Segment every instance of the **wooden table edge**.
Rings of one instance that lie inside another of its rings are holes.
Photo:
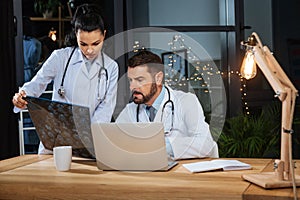
[[[30,164],[44,160],[48,159],[52,157],[52,155],[40,155],[34,154],[30,155],[26,154],[28,155],[24,155],[16,157],[15,157],[0,161],[0,173],[14,169]]]

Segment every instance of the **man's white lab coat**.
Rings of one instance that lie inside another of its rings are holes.
[[[168,88],[170,92],[170,98],[174,104],[174,118],[172,131],[171,132],[172,114],[171,103],[166,104],[163,114],[163,120],[162,117],[162,107],[169,98],[168,92],[165,92],[164,99],[155,117],[154,122],[163,122],[166,133],[169,132],[166,136],[169,140],[173,150],[174,158],[177,159],[209,157],[218,157],[218,148],[217,144],[212,137],[209,129],[209,125],[205,122],[205,118],[202,107],[194,94],[177,91]],[[117,118],[116,122],[120,123],[125,122],[137,122],[137,105],[133,101],[125,107]],[[146,112],[145,105],[140,105],[139,112],[139,122],[149,122],[149,118]]]

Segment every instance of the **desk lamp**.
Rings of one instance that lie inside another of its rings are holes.
[[[256,66],[259,67],[275,92],[275,97],[279,98],[282,104],[281,125],[281,146],[280,159],[276,159],[274,163],[275,172],[264,172],[256,174],[246,174],[242,175],[243,179],[267,189],[275,188],[292,187],[300,186],[300,177],[294,175],[294,164],[292,160],[292,126],[294,111],[296,97],[298,92],[278,63],[270,51],[267,46],[263,46],[257,34],[255,32],[249,37],[247,42],[241,42],[241,45],[247,50],[241,67],[241,75],[248,80],[256,76]]]

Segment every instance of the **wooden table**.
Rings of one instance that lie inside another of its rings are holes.
[[[279,194],[281,195],[292,194],[292,188],[268,191],[267,191],[242,180],[241,175],[247,173],[256,173],[268,169],[272,164],[272,159],[237,159],[253,166],[253,170],[233,171],[218,171],[192,174],[181,165],[184,163],[195,162],[200,160],[185,160],[168,172],[127,172],[99,171],[94,161],[73,157],[71,170],[66,172],[60,172],[55,169],[52,155],[25,155],[1,161],[0,162],[0,199],[105,199],[205,199],[250,199],[253,197],[259,199],[257,195],[273,196]]]

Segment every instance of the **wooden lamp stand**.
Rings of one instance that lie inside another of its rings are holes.
[[[276,93],[275,97],[278,97],[282,104],[281,138],[281,156],[279,160],[275,160],[274,164],[275,172],[264,172],[256,174],[246,174],[242,175],[243,179],[253,183],[267,189],[276,188],[292,187],[294,182],[296,186],[300,186],[300,176],[294,174],[294,164],[292,160],[292,126],[294,111],[296,97],[298,94],[298,92],[289,79],[267,47],[262,45],[258,36],[256,33],[253,33],[248,41],[253,41],[250,43],[242,43],[242,45],[245,45],[248,51],[254,54],[254,59],[257,65],[261,70],[275,92]]]

